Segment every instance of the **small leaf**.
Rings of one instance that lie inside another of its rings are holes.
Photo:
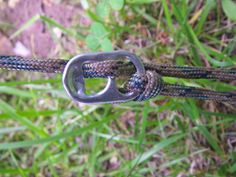
[[[110,12],[110,8],[109,4],[107,0],[102,0],[104,1],[99,2],[96,8],[96,12],[99,17],[103,18],[108,17]]]
[[[91,27],[90,30],[91,34],[97,37],[97,38],[101,38],[105,37],[108,33],[104,26],[100,23],[96,22],[94,22]]]
[[[234,20],[236,21],[236,3],[235,3],[231,0],[222,0],[222,6],[224,11],[226,15],[229,19]]]
[[[104,51],[111,51],[113,50],[111,41],[107,37],[109,33],[108,32],[105,28],[103,24],[96,22],[94,22],[91,27],[90,29],[90,33],[86,38],[86,43],[89,48],[94,51],[96,51],[100,48]]]
[[[107,38],[106,38],[101,42],[101,46],[102,50],[108,52],[113,50],[113,49],[111,41]]]
[[[96,37],[92,35],[88,35],[86,38],[86,43],[89,48],[94,51],[98,48],[100,44],[99,43],[98,39]]]
[[[112,8],[112,9],[117,10],[121,10],[123,8],[124,4],[124,0],[110,0],[110,4]]]

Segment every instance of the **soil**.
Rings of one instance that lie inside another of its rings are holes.
[[[19,54],[13,51],[15,47],[17,47],[16,43],[21,44],[30,52],[26,53],[28,56],[47,57],[54,57],[58,54],[55,53],[56,43],[52,37],[52,33],[47,26],[47,24],[39,20],[25,30],[19,35],[15,38],[11,40],[9,38],[12,34],[18,30],[22,25],[36,15],[44,15],[53,19],[67,28],[71,26],[76,22],[79,23],[83,17],[82,15],[83,11],[80,5],[72,5],[65,2],[55,3],[55,1],[47,0],[11,0],[4,2],[0,2],[0,55]],[[1,24],[7,24],[7,28],[3,28]],[[61,35],[58,36],[61,37]]]

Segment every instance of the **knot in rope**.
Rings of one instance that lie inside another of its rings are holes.
[[[131,76],[131,77],[125,85],[125,89],[131,92],[138,92],[140,93],[138,97],[135,98],[135,101],[143,101],[151,98],[156,96],[160,94],[164,87],[164,84],[161,76],[154,71],[147,70],[145,75],[140,75],[136,73]]]

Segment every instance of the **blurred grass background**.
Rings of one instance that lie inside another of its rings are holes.
[[[62,87],[60,75],[53,75],[11,71],[0,71],[0,176],[72,176],[175,176],[181,177],[190,176],[236,176],[236,125],[235,120],[236,116],[235,105],[205,101],[160,97],[141,103],[132,102],[118,105],[98,105],[88,106],[72,102],[67,96]],[[105,0],[98,1],[92,0],[74,0],[69,1],[55,0],[42,1],[41,8],[57,4],[75,7],[79,10],[79,16],[84,16],[84,22],[78,21],[76,17],[69,26],[62,23],[46,13],[35,14],[22,23],[17,27],[7,21],[0,21],[0,30],[12,44],[17,41],[38,23],[45,25],[45,29],[50,35],[55,45],[47,57],[70,58],[76,54],[92,51],[109,51],[119,49],[128,50],[137,54],[144,60],[155,63],[165,63],[181,65],[216,67],[234,67],[236,62],[236,4],[231,0]],[[166,82],[194,86],[200,86],[221,91],[236,90],[235,82],[223,83],[217,81],[164,78]],[[106,81],[98,79],[86,80],[86,86],[91,92],[102,89]],[[5,8],[14,9],[20,1],[0,1],[1,12]],[[30,47],[31,55],[35,57],[46,57],[36,52]],[[42,42],[42,46],[47,44]]]

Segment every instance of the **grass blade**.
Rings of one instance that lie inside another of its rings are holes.
[[[19,122],[23,125],[27,127],[31,130],[37,134],[41,135],[39,136],[45,136],[43,137],[47,136],[47,133],[44,132],[42,128],[38,126],[33,124],[30,120],[17,114],[14,108],[13,108],[9,105],[3,101],[1,99],[0,102],[0,110],[4,112],[10,117],[15,120]]]
[[[142,154],[141,153],[141,157],[139,156],[132,161],[132,166],[136,165],[136,164],[138,165],[142,163],[151,157],[156,153],[161,150],[176,142],[181,139],[186,135],[182,134],[180,135],[174,136],[163,140],[160,142],[159,142],[155,145],[149,150]]]
[[[106,123],[108,123],[112,119],[109,117],[105,118],[102,121],[98,122],[91,123],[91,124],[85,127],[75,130],[54,135],[50,136],[52,137],[38,139],[26,141],[13,142],[9,143],[0,143],[0,150],[4,150],[15,149],[20,148],[29,147],[42,144],[54,142],[59,140],[73,137],[78,136],[89,131],[92,131],[92,129],[99,127]]]

